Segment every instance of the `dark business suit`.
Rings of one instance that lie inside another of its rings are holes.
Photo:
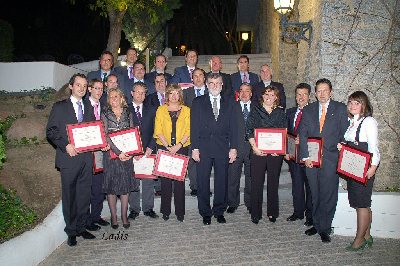
[[[129,107],[130,112],[132,113],[133,121],[135,127],[139,126],[140,134],[142,142],[143,149],[145,153],[147,147],[151,149],[155,152],[156,150],[156,143],[153,137],[155,116],[156,112],[156,108],[150,105],[143,105],[142,113],[142,117],[140,121],[132,104]],[[130,211],[134,211],[139,214],[141,209],[145,212],[152,210],[154,207],[154,179],[141,179],[142,189],[142,209],[140,206],[140,191],[130,192],[129,199]]]
[[[245,127],[246,121],[245,121],[242,109],[240,102],[236,102],[235,105],[236,118],[238,122],[237,126],[238,136],[238,145],[237,158],[233,163],[229,165],[228,176],[228,184],[227,203],[229,207],[238,207],[240,203],[240,181],[242,170],[242,166],[244,165],[245,184],[244,193],[244,202],[246,207],[249,208],[251,207],[250,197],[251,189],[250,164],[250,157],[251,147],[245,135]],[[250,105],[248,109],[250,115]]]
[[[147,96],[146,97],[144,101],[145,106],[146,105],[149,105],[155,108],[156,109],[161,105],[160,101],[159,101],[157,92],[153,92],[153,93]]]
[[[304,211],[306,216],[307,220],[312,220],[312,208],[311,193],[308,182],[306,174],[306,168],[303,164],[299,164],[289,159],[288,163],[292,181],[292,191],[294,214],[300,218],[304,217]],[[287,110],[288,128],[288,132],[295,135],[294,129],[295,117],[298,107],[294,107]]]
[[[87,81],[89,82],[93,79],[98,79],[102,81],[103,81],[103,78],[101,74],[101,70],[100,69],[98,70],[92,71],[87,74]],[[112,70],[111,68],[109,76],[110,74],[114,74],[118,76],[119,78],[118,73],[115,72],[113,68]],[[105,83],[105,80],[104,81]]]
[[[155,87],[155,83],[154,83],[156,75],[157,75],[157,71],[153,71],[149,73],[146,73],[144,78],[148,81],[150,88],[147,89],[154,92],[156,91]],[[167,84],[170,84],[171,78],[172,80],[172,75],[168,73],[165,72],[164,74]]]
[[[221,94],[222,95],[226,97],[233,97],[232,89],[232,85],[230,75],[225,73],[219,72],[223,79],[223,85],[222,89]],[[211,74],[213,72],[209,72],[208,71],[207,76]]]
[[[187,65],[186,65],[179,67],[175,68],[174,74],[172,78],[170,83],[172,84],[185,83],[192,83],[192,79],[191,79],[189,71]]]
[[[190,108],[191,108],[193,100],[197,97],[196,94],[195,89],[194,87],[190,87],[184,90],[183,91],[183,98],[184,104]],[[208,94],[208,90],[205,86],[204,95]]]
[[[228,174],[229,154],[230,149],[237,149],[238,145],[237,121],[234,109],[234,101],[223,97],[220,100],[220,108],[217,121],[215,120],[209,95],[205,95],[195,98],[193,101],[191,111],[191,137],[192,149],[198,149],[200,153],[200,160],[197,164],[198,206],[200,215],[204,217],[211,217],[213,214],[217,216],[222,215],[226,208],[227,202],[226,191]],[[210,206],[210,178],[212,166],[214,166],[214,197],[212,210]]]
[[[232,93],[234,96],[236,91],[237,92],[243,82],[242,81],[242,77],[239,71],[232,74],[231,74],[230,78],[231,78],[232,89]],[[248,72],[248,74],[249,82],[251,86],[255,86],[259,81],[259,79],[258,75],[252,72]]]
[[[323,137],[323,147],[322,168],[307,168],[306,172],[312,196],[313,214],[313,223],[318,233],[330,233],[331,225],[335,213],[338,196],[338,187],[339,179],[336,170],[338,159],[338,153],[337,144],[344,140],[344,134],[349,124],[346,108],[344,104],[330,99],[329,105],[326,111],[326,117],[322,133],[320,133],[319,116],[319,102],[315,102],[307,105],[304,109],[298,132],[300,136],[300,158],[308,158],[307,137]]]
[[[265,85],[263,81],[261,81],[259,82],[253,86],[252,95],[252,99],[258,102],[262,95],[264,88],[265,90]],[[280,102],[279,106],[283,107],[284,110],[286,107],[286,97],[284,88],[282,83],[271,81],[271,83],[270,85],[275,87],[279,90],[280,98]]]
[[[133,86],[135,82],[134,78],[130,79],[126,76],[122,84],[123,85],[119,84],[123,91],[128,105],[131,105],[132,101],[132,97],[131,93]],[[155,92],[155,91],[151,89],[151,85],[149,81],[145,79],[143,79],[143,81],[145,84],[147,88],[146,96],[151,94]]]
[[[62,206],[64,219],[66,226],[64,230],[68,236],[75,236],[85,231],[86,220],[89,209],[91,189],[91,185],[93,161],[93,155],[91,152],[81,153],[72,157],[66,152],[66,147],[69,143],[66,129],[66,125],[79,123],[78,121],[70,98],[63,100],[55,103],[51,111],[46,129],[46,135],[49,141],[56,146],[56,151],[55,166],[59,169],[61,174],[62,194]],[[95,118],[91,104],[87,101],[83,101],[83,122],[93,121]]]

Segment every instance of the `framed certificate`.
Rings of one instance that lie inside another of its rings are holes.
[[[73,144],[78,152],[82,152],[93,151],[98,150],[107,146],[105,133],[103,125],[101,121],[94,121],[92,122],[86,122],[74,124],[68,124],[66,127],[67,132],[69,141],[69,143]]]
[[[314,167],[320,168],[322,165],[322,159],[323,143],[323,139],[319,137],[309,137],[307,142],[309,157],[310,158],[312,162]]]
[[[155,155],[150,155],[148,156],[139,156],[139,158],[133,158],[134,170],[134,177],[142,179],[157,179],[157,176],[153,175],[154,165],[156,157]]]
[[[337,173],[341,174],[347,177],[355,180],[364,184],[366,184],[368,180],[366,176],[369,167],[371,162],[372,154],[347,145],[343,144],[340,152],[339,153],[339,158],[337,168]]]
[[[139,131],[138,127],[134,127],[136,128],[131,128],[125,129],[110,133],[108,135],[115,146],[121,151],[126,153],[130,155],[134,155],[143,154],[143,150]],[[110,151],[110,155],[111,159],[115,159],[119,157],[111,150]]]
[[[170,152],[162,150],[158,150],[154,168],[153,175],[159,176],[171,179],[180,181],[184,181],[186,173],[189,160],[189,157],[183,155],[177,154],[171,154]]]
[[[103,172],[103,152],[101,151],[95,151],[93,154],[93,170],[94,174],[98,173]]]
[[[287,136],[287,152],[289,156],[290,160],[297,162],[298,146],[300,145],[296,144],[296,138],[297,136],[290,133],[288,133]]]
[[[180,86],[182,90],[184,90],[190,87],[192,87],[195,85],[192,83],[178,83],[179,87]]]
[[[282,154],[286,154],[287,128],[256,128],[254,133],[255,137],[256,146],[261,150],[266,153],[272,154],[273,153]]]

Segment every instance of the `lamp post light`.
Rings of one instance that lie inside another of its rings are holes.
[[[284,40],[290,40],[293,42],[298,43],[302,40],[307,41],[309,45],[311,45],[312,37],[312,21],[304,22],[292,22],[288,21],[288,16],[292,10],[293,12],[294,0],[274,0],[274,5],[275,11],[280,15],[282,33],[281,34]],[[308,31],[308,38],[305,36]]]

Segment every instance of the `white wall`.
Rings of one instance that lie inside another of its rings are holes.
[[[51,87],[57,90],[67,83],[72,75],[79,72],[87,74],[81,70],[71,67],[54,62],[18,62],[16,63],[0,63],[0,89],[9,92],[18,92],[28,90],[40,89],[43,87]]]

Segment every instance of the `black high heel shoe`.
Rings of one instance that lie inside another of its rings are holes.
[[[112,218],[111,218],[110,222],[112,230],[113,229],[118,229],[119,226],[118,223],[114,224]]]

